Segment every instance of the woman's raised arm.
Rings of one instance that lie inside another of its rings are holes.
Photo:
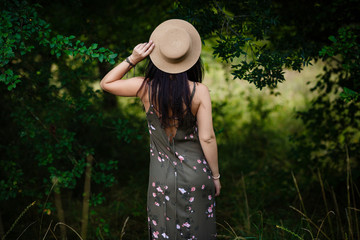
[[[136,77],[124,80],[121,80],[126,73],[134,66],[148,56],[152,51],[155,45],[151,41],[147,43],[138,44],[134,49],[131,55],[125,60],[119,64],[104,76],[104,77],[100,82],[100,87],[104,90],[115,95],[122,96],[131,97],[135,97],[137,92],[139,89],[145,77]]]

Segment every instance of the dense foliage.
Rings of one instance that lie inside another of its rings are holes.
[[[309,79],[314,97],[305,110],[297,111],[297,120],[286,115],[291,113],[267,102],[268,98],[257,95],[231,97],[231,92],[213,102],[215,128],[218,136],[220,161],[224,189],[218,205],[219,233],[228,239],[239,235],[256,237],[260,239],[286,239],[290,236],[304,239],[310,235],[301,228],[327,239],[355,239],[359,237],[358,206],[360,196],[357,184],[360,178],[359,158],[360,120],[360,60],[360,31],[358,15],[359,1],[339,0],[313,2],[273,0],[225,1],[202,1],[198,0],[166,1],[105,1],[98,2],[78,1],[61,2],[60,1],[1,1],[0,32],[0,103],[1,107],[0,174],[0,235],[10,240],[23,232],[30,239],[43,237],[51,221],[66,223],[80,233],[83,239],[116,239],[123,235],[122,226],[127,222],[125,239],[144,239],[146,235],[145,207],[148,165],[148,141],[145,122],[139,102],[130,99],[125,107],[116,97],[99,90],[98,82],[115,63],[128,55],[133,45],[147,40],[154,27],[167,18],[183,18],[193,23],[212,49],[212,53],[237,81],[246,80],[260,90],[279,94],[278,85],[285,81],[285,69],[300,71],[312,64],[323,60],[323,72],[315,79]],[[61,232],[53,230],[62,240],[72,233],[61,224]],[[326,224],[311,224],[310,215],[313,222],[326,220]],[[294,206],[301,214],[288,208],[289,204]],[[141,75],[143,65],[139,65],[136,70]],[[332,210],[336,218],[326,218]],[[303,122],[299,127],[294,127],[299,119]],[[232,232],[226,222],[235,228]],[[273,118],[277,113],[281,118]]]

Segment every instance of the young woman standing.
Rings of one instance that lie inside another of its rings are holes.
[[[162,23],[153,31],[149,42],[138,44],[129,57],[113,69],[101,80],[100,85],[104,90],[118,96],[131,97],[139,97],[145,107],[150,137],[150,167],[147,206],[149,233],[149,239],[190,239],[207,240],[216,239],[215,206],[215,196],[219,196],[221,190],[216,139],[213,128],[210,96],[208,88],[201,83],[203,75],[203,67],[200,59],[201,45],[200,36],[195,28],[189,23],[183,20],[171,19]],[[128,71],[148,56],[150,57],[145,76],[121,80]]]

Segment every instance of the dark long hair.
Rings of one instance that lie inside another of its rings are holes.
[[[146,85],[146,90],[150,89],[150,103],[159,114],[162,126],[163,128],[172,126],[171,120],[178,120],[178,126],[184,125],[184,119],[186,114],[191,114],[191,92],[188,80],[195,82],[202,82],[204,69],[201,58],[188,70],[185,72],[174,74],[167,73],[157,68],[149,57],[149,61],[145,71],[145,79],[142,85],[138,91],[138,94]]]

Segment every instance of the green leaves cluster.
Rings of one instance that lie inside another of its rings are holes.
[[[34,49],[36,45],[44,46],[49,48],[51,54],[59,58],[63,53],[67,56],[78,57],[84,62],[97,59],[101,62],[105,61],[114,65],[117,54],[103,47],[99,48],[97,43],[93,43],[90,47],[86,47],[84,42],[80,40],[75,40],[76,37],[72,35],[68,36],[58,35],[52,37],[52,31],[49,24],[38,16],[35,7],[40,7],[37,4],[31,5],[24,1],[12,1],[5,4],[5,8],[0,11],[0,44],[2,47],[0,50],[0,81],[7,85],[9,90],[14,89],[21,81],[21,74],[13,72],[11,65],[18,63],[18,59],[30,52]]]
[[[254,84],[257,88],[261,89],[265,87],[275,88],[279,82],[284,82],[284,73],[282,69],[286,67],[297,71],[301,71],[303,67],[308,65],[312,58],[306,54],[303,49],[274,50],[270,41],[271,29],[276,28],[279,23],[278,17],[271,11],[272,1],[263,1],[251,0],[246,2],[224,1],[208,1],[208,4],[204,4],[200,1],[181,1],[175,10],[178,15],[193,23],[197,28],[202,36],[209,37],[216,37],[217,44],[214,47],[214,56],[219,58],[226,63],[231,62],[231,73],[235,79],[246,80]],[[190,6],[199,5],[199,8]]]
[[[100,47],[96,42],[87,47],[84,41],[76,39],[74,35],[66,36],[59,34],[55,34],[48,23],[39,17],[36,9],[42,6],[17,0],[9,2],[2,2],[0,22],[0,80],[3,84],[0,88],[1,107],[5,114],[1,116],[2,126],[12,126],[2,128],[1,135],[5,142],[0,143],[1,149],[8,149],[0,162],[0,200],[7,200],[19,196],[34,196],[40,199],[44,198],[55,181],[58,188],[74,189],[78,186],[86,168],[86,158],[90,153],[96,159],[92,169],[93,174],[92,179],[95,186],[111,187],[117,181],[114,174],[118,169],[120,152],[114,152],[105,158],[101,153],[108,150],[108,146],[103,146],[104,142],[98,136],[106,137],[109,142],[127,143],[139,137],[132,124],[125,120],[120,119],[119,114],[105,116],[102,106],[103,94],[100,90],[95,90],[92,82],[94,77],[100,79],[95,73],[96,64],[114,64],[117,54],[105,47]],[[33,171],[26,171],[29,167]]]
[[[343,27],[339,29],[337,36],[330,35],[329,40],[333,43],[328,46],[324,46],[318,54],[325,59],[331,58],[341,62],[338,63],[341,67],[346,78],[348,78],[350,81],[346,83],[340,83],[343,87],[344,91],[340,95],[344,100],[348,102],[353,100],[356,101],[360,101],[360,83],[359,79],[360,75],[359,71],[360,67],[360,29],[357,25],[357,27]]]

